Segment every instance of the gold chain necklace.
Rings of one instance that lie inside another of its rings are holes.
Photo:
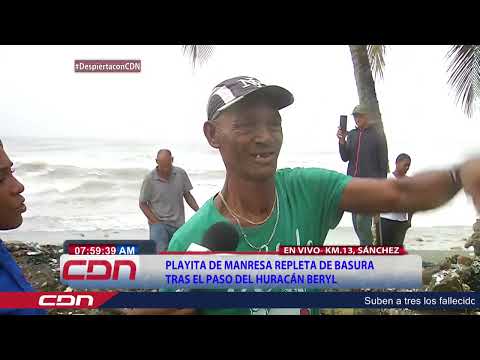
[[[226,201],[223,196],[221,190],[218,194],[220,197],[224,205],[231,214],[233,216],[236,218],[239,218],[253,225],[261,225],[268,221],[271,216],[272,215],[278,198],[276,190],[275,191],[276,196],[274,202],[274,203],[271,210],[269,214],[263,221],[259,222],[255,222],[245,218],[239,215],[232,210],[228,205]]]
[[[221,196],[222,201],[232,216],[236,221],[238,225],[244,239],[247,244],[252,248],[259,251],[263,248],[268,246],[272,240],[276,231],[279,219],[280,211],[280,209],[278,205],[278,194],[276,188],[275,190],[275,198],[274,207],[277,206],[277,215],[273,230],[270,236],[270,237],[266,243],[259,247],[256,246],[251,243],[250,242],[242,227],[238,218],[228,207],[222,196],[220,195],[221,193],[219,192],[220,198]],[[271,215],[270,213],[269,218]],[[273,208],[272,211],[273,213]]]

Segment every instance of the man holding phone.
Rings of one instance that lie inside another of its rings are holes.
[[[370,111],[365,105],[357,105],[352,112],[356,124],[356,128],[347,133],[347,117],[343,114],[340,119],[340,126],[337,133],[337,137],[339,141],[339,150],[341,158],[344,162],[348,162],[347,174],[353,177],[372,178],[387,178],[388,159],[386,143],[381,135],[370,123],[369,116]],[[373,245],[373,237],[371,229],[373,214],[364,214],[352,213],[352,220],[355,231],[360,241],[360,245]]]

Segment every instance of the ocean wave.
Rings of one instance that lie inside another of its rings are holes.
[[[48,163],[42,162],[33,162],[29,163],[20,163],[16,165],[16,171],[24,173],[26,173],[44,171],[48,169]]]
[[[43,180],[54,179],[68,179],[72,178],[93,179],[105,179],[109,180],[114,179],[120,181],[134,181],[141,182],[145,176],[149,173],[150,169],[133,167],[131,168],[86,168],[69,165],[50,164],[45,162],[31,162],[29,163],[21,163],[16,166],[18,174],[37,177]],[[183,167],[189,176],[199,178],[205,178],[209,179],[218,178],[224,178],[225,174],[225,170],[197,169],[188,170],[188,167]]]
[[[74,217],[38,216],[26,217],[22,226],[23,231],[79,231],[92,231],[118,229],[119,230],[132,230],[145,228],[146,224],[146,220],[137,214],[134,215],[118,217],[100,216],[78,216]]]
[[[117,186],[113,183],[105,181],[100,181],[90,180],[92,181],[87,181],[76,187],[68,191],[69,194],[86,193],[104,192],[111,191]]]
[[[53,203],[53,205],[69,205],[84,206],[84,207],[93,205],[98,206],[106,206],[110,205],[114,203],[119,203],[119,205],[125,206],[125,203],[134,204],[136,206],[138,202],[138,198],[137,194],[121,195],[110,195],[100,194],[96,193],[96,194],[62,197],[64,198],[56,199]]]
[[[142,180],[149,170],[144,168],[84,168],[71,165],[62,165],[50,164],[43,162],[33,162],[29,163],[19,163],[16,167],[17,172],[22,175],[33,175],[45,179],[80,178],[91,178],[110,179],[115,178],[121,180]]]

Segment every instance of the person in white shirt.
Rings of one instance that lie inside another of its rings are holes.
[[[407,230],[411,227],[411,222],[412,214],[404,212],[400,213],[381,213],[380,216],[382,240],[382,244],[384,245],[403,246],[404,241]],[[396,167],[393,173],[388,174],[388,178],[394,178],[398,179],[406,176],[411,164],[411,158],[408,154],[402,153],[396,157]]]

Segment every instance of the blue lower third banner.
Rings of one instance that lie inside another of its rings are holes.
[[[194,291],[190,292],[156,292],[152,293],[138,292],[121,292],[100,306],[104,308],[194,308],[198,309],[205,308],[400,308],[449,309],[475,309],[480,308],[480,292],[229,292]]]
[[[203,289],[248,290],[253,291],[257,289],[321,289],[325,288],[338,289],[366,288],[383,289],[401,289],[420,288],[422,284],[422,261],[419,255],[386,256],[292,256],[263,253],[247,254],[238,253],[234,256],[227,254],[186,254],[101,256],[62,255],[60,261],[60,273],[62,283],[76,289],[184,289],[194,290]]]

